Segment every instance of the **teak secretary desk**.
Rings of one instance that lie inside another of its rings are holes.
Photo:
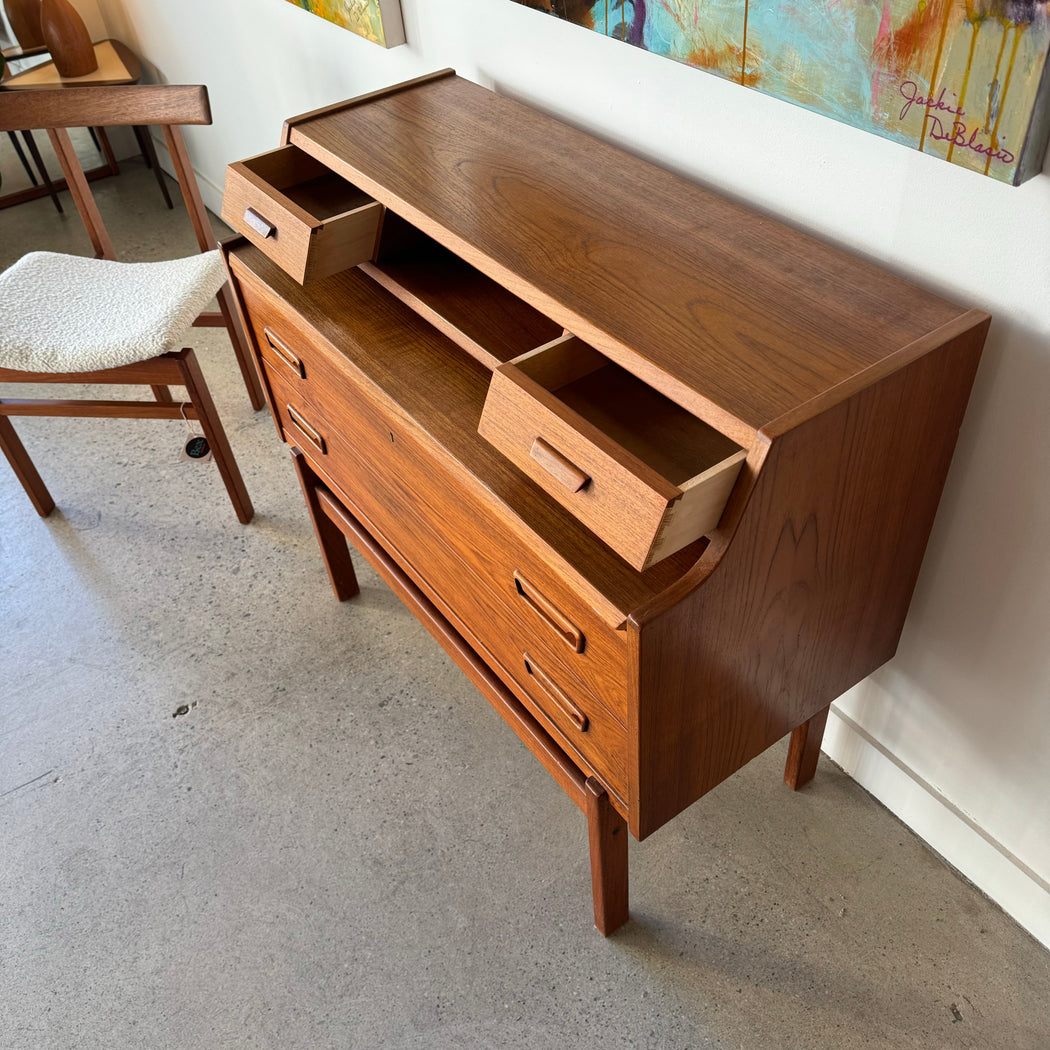
[[[627,830],[642,840],[785,734],[792,734],[785,779],[795,788],[813,776],[829,703],[894,654],[947,472],[989,322],[869,264],[445,71],[288,121],[280,149],[230,166],[222,216],[243,235],[225,245],[226,259],[281,437],[290,445],[333,589],[340,600],[358,591],[344,536],[370,561],[588,817],[596,925],[607,935],[627,919]]]

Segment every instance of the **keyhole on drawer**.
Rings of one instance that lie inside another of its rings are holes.
[[[392,444],[396,442],[394,436],[392,432],[389,433],[390,440]]]

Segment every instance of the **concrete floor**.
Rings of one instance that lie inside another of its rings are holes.
[[[251,413],[222,333],[201,330],[193,336],[258,512],[250,526],[238,525],[213,465],[181,463],[182,423],[21,419],[17,424],[59,506],[41,521],[0,462],[0,1046],[7,1050],[162,1048],[736,1048],[998,1048],[1045,1050],[1050,1044],[1050,956],[826,759],[810,787],[795,795],[780,783],[785,746],[775,747],[643,844],[631,843],[632,921],[608,941],[593,930],[584,819],[418,624],[360,559],[361,596],[340,606],[330,594],[289,461],[266,412]],[[118,249],[132,256],[189,252],[192,242],[175,239],[148,174],[132,161],[120,177],[95,184]],[[0,212],[0,263],[38,246],[88,253],[76,215],[61,220],[46,200]]]

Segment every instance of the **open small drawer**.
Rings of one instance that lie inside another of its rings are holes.
[[[221,218],[264,252],[294,279],[304,284],[370,260],[374,257],[383,206],[296,146],[287,146],[228,166]]]
[[[747,453],[744,449],[575,337],[567,335],[502,365],[494,372],[478,432],[635,568],[642,571],[715,528]]]

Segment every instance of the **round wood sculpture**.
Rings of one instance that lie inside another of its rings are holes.
[[[78,77],[93,72],[98,66],[91,40],[85,25],[79,14],[68,0],[42,0],[40,7],[41,32],[61,77]]]
[[[45,42],[41,31],[40,0],[4,0],[4,6],[10,26],[19,45],[26,49],[38,47]]]

